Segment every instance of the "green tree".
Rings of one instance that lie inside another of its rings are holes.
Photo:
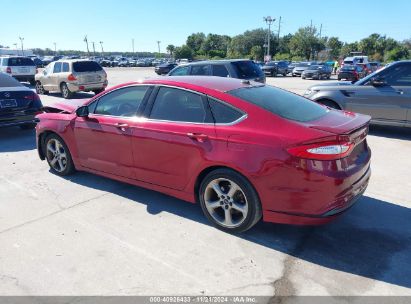
[[[351,43],[346,43],[342,46],[341,51],[340,53],[341,57],[345,57],[349,56],[351,52],[356,51],[358,51],[358,42],[355,42]]]
[[[203,42],[200,49],[201,53],[205,54],[212,57],[218,56],[221,57],[226,57],[229,44],[231,40],[229,36],[213,34],[208,34],[206,38]]]
[[[399,45],[399,46],[387,52],[384,57],[385,61],[389,62],[394,61],[401,60],[409,58],[410,54],[409,50],[403,45]]]
[[[327,39],[326,46],[329,50],[329,54],[331,58],[336,59],[339,57],[341,50],[343,46],[343,42],[338,39],[338,37],[331,37]]]
[[[174,45],[170,44],[166,47],[167,52],[170,54],[171,58],[172,57],[174,53],[176,47]]]
[[[206,35],[204,33],[200,32],[198,33],[194,33],[187,37],[186,44],[186,45],[190,48],[195,52],[199,52],[203,43],[206,39]]]
[[[174,52],[176,60],[177,59],[185,58],[188,59],[192,59],[194,55],[194,51],[189,47],[186,45],[182,45],[184,46],[178,47],[176,48]]]
[[[251,58],[254,60],[262,61],[264,56],[264,52],[263,48],[259,45],[256,45],[252,47],[250,53]]]
[[[325,43],[324,39],[320,39],[318,36],[316,27],[303,27],[298,30],[290,40],[290,49],[293,55],[301,56],[307,59],[307,60],[314,59],[316,53],[317,53],[325,48]]]

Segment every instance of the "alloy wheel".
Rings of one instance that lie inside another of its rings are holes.
[[[248,212],[248,204],[246,196],[244,192],[239,185],[228,179],[224,178],[219,178],[211,181],[205,188],[204,197],[205,206],[210,216],[220,225],[227,228],[234,228],[240,226],[246,219]]]
[[[54,138],[51,138],[47,143],[46,151],[47,155],[47,158],[51,167],[58,172],[62,172],[66,169],[68,160],[67,158],[67,154],[64,147],[60,141]]]

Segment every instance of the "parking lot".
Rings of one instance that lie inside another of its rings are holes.
[[[162,194],[85,173],[78,173],[67,178],[62,178],[50,173],[47,163],[39,160],[35,145],[34,131],[23,131],[18,128],[0,129],[0,295],[9,295],[251,295],[411,295],[411,179],[409,171],[411,167],[411,129],[372,126],[368,139],[372,152],[372,177],[368,189],[355,206],[333,223],[316,227],[296,227],[276,224],[260,223],[250,231],[240,235],[227,234],[210,226],[199,207]],[[109,86],[156,75],[153,68],[107,68]],[[289,77],[267,78],[267,83],[301,94],[315,81]],[[48,96],[41,96],[44,106],[62,100],[60,95],[52,93]],[[80,93],[73,98],[88,98],[94,94]]]

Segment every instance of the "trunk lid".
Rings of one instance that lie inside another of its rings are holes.
[[[29,108],[30,105],[35,96],[34,92],[30,90],[23,90],[20,88],[16,88],[10,87],[12,88],[2,88],[0,95],[0,112],[7,112],[19,110],[23,110]]]

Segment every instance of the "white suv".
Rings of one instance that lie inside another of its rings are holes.
[[[29,81],[33,86],[35,83],[36,66],[32,59],[28,57],[16,56],[9,56],[5,57],[0,57],[0,71],[8,74],[20,81]]]

